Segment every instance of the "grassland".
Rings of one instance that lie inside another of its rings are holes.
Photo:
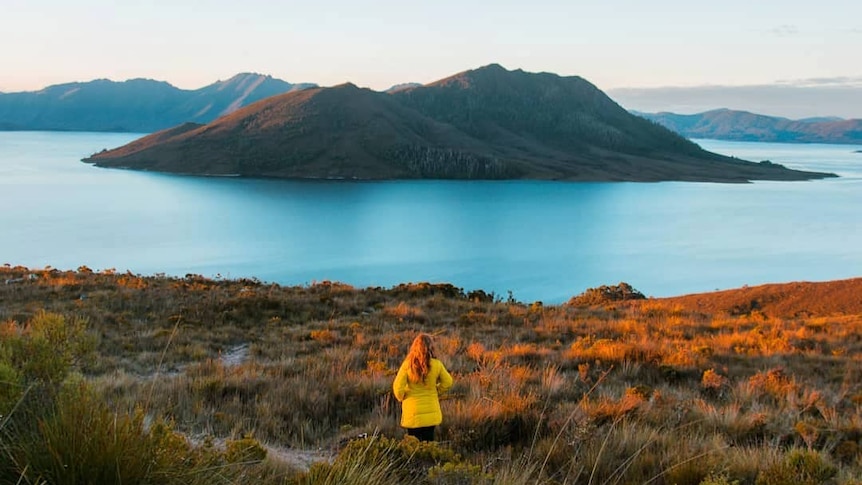
[[[90,271],[37,270],[7,266],[0,269],[0,483],[500,483],[768,485],[810,483],[860,484],[862,463],[862,279],[825,283],[794,283],[669,299],[639,299],[624,286],[594,289],[560,306],[525,303],[447,285],[405,284],[390,288],[357,289],[330,281],[290,288],[251,280],[207,279],[193,274],[180,278]],[[443,403],[444,422],[434,446],[403,439],[390,383],[411,340],[420,331],[434,334],[438,353],[457,381]]]

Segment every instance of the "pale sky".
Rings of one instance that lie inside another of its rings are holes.
[[[593,0],[395,1],[319,0],[0,0],[0,92],[33,91],[52,84],[106,78],[119,81],[141,77],[166,81],[180,88],[195,89],[241,72],[258,72],[289,81],[332,85],[347,81],[380,90],[402,82],[429,82],[468,69],[496,62],[507,68],[582,76],[600,88],[805,83],[813,79],[861,81],[862,76],[862,2],[855,0]]]

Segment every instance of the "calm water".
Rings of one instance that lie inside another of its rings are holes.
[[[814,281],[862,276],[862,154],[853,152],[862,146],[780,144],[698,141],[707,149],[756,161],[767,159],[792,167],[839,173],[841,179],[809,182],[763,182],[741,185],[693,183],[606,183],[401,181],[397,182],[303,182],[191,177],[95,168],[78,160],[96,151],[124,144],[137,136],[128,134],[0,132],[0,264],[73,269],[82,266],[146,274],[184,275],[190,273],[230,278],[249,277],[285,284],[304,284],[328,279],[363,286],[389,286],[408,281],[450,282],[467,290],[481,288],[505,296],[510,290],[518,300],[559,303],[589,287],[626,281],[648,295],[665,296],[773,282],[803,280]]]

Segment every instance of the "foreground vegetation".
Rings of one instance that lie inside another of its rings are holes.
[[[779,315],[758,304],[705,311],[673,300],[646,299],[627,285],[594,289],[558,307],[519,302],[478,291],[467,294],[451,285],[414,284],[360,290],[328,281],[304,287],[284,287],[251,280],[213,280],[194,275],[178,278],[89,271],[36,270],[5,266],[0,277],[0,483],[380,483],[757,484],[861,484],[862,463],[862,312],[830,309],[799,298]],[[456,385],[443,403],[444,421],[434,445],[403,438],[389,385],[411,340],[419,330],[434,334],[439,355],[455,377]]]

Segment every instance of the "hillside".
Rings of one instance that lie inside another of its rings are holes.
[[[797,120],[761,115],[743,111],[721,109],[690,115],[684,115],[665,112],[657,113],[635,113],[689,138],[704,138],[741,141],[806,143],[862,144],[862,120],[856,119],[846,120],[826,117],[822,118],[809,118]]]
[[[761,285],[730,290],[657,299],[662,303],[708,314],[750,315],[753,311],[769,317],[784,318],[806,318],[816,316],[829,316],[851,314],[862,314],[862,278],[824,282],[798,282]]]
[[[517,176],[519,168],[479,155],[491,149],[450,126],[429,119],[402,105],[388,95],[345,84],[330,88],[314,88],[270,98],[203,126],[190,124],[150,135],[120,148],[97,154],[88,160],[102,166],[116,166],[172,172],[295,178],[359,178],[363,179],[435,177],[458,178],[497,178]]]
[[[183,90],[164,82],[145,79],[136,79],[118,82],[103,79],[91,81],[54,85],[37,92],[28,92],[0,94],[0,130],[31,130],[153,132],[187,122],[206,123],[246,105],[273,95],[311,86],[307,84],[293,84],[260,74],[244,73],[196,90]]]
[[[320,483],[430,484],[435,483],[728,485],[801,484],[857,485],[862,472],[862,361],[861,279],[821,283],[789,283],[698,295],[695,309],[674,298],[600,302],[589,306],[525,303],[442,284],[415,283],[360,289],[329,281],[303,286],[282,286],[249,279],[148,276],[113,271],[35,269],[0,265],[0,364],[6,385],[0,388],[0,411],[4,420],[2,483],[67,483],[73,471],[78,483],[190,483],[301,485]],[[433,335],[435,353],[456,381],[440,402],[444,420],[435,430],[438,442],[420,445],[399,426],[401,406],[392,394],[392,382],[412,341],[420,331]],[[725,311],[756,293],[761,301],[790,303],[786,318],[764,305],[759,311]]]
[[[594,86],[580,78],[506,70],[495,64],[420,87],[407,87],[390,94],[361,89],[350,84],[283,94],[256,103],[204,126],[172,134],[158,133],[119,148],[100,152],[85,160],[103,166],[198,174],[314,178],[380,179],[409,178],[509,179],[518,178],[606,181],[655,181],[668,180],[742,182],[756,179],[795,180],[825,177],[830,174],[803,173],[772,164],[756,164],[710,153],[668,130],[626,112]]]

